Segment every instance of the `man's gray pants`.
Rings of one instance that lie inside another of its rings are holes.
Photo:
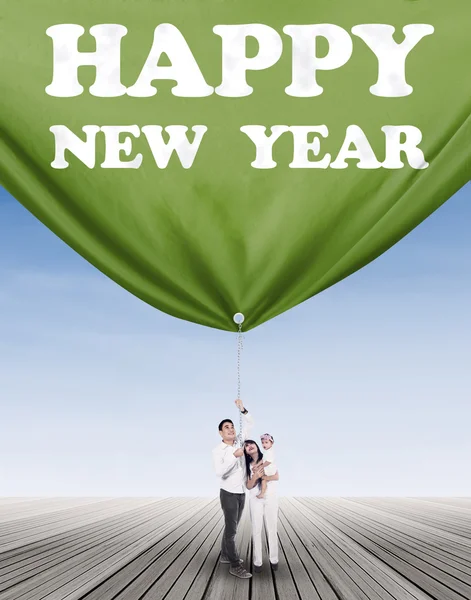
[[[230,561],[231,566],[236,567],[240,565],[239,556],[236,548],[235,541],[238,525],[242,516],[245,504],[245,493],[231,493],[221,488],[220,493],[220,502],[224,514],[225,524],[225,528],[223,534],[221,548],[221,557]]]

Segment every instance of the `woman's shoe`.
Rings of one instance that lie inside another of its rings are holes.
[[[262,571],[262,566],[254,565],[254,572],[259,573]]]
[[[278,570],[278,563],[271,563],[272,568],[274,571]]]

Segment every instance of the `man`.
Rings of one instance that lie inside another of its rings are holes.
[[[229,574],[246,580],[252,576],[242,565],[235,543],[237,530],[245,505],[245,477],[246,473],[243,448],[238,448],[236,442],[237,437],[233,422],[229,419],[224,419],[219,425],[219,431],[222,441],[213,451],[213,461],[216,474],[220,478],[220,502],[224,514],[225,524],[221,547],[221,563],[230,564]],[[253,419],[243,405],[242,400],[235,400],[236,405],[242,414],[242,440],[246,440],[253,425]]]

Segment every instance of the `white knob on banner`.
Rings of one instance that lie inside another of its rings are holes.
[[[245,318],[243,314],[239,312],[240,313],[236,313],[233,317],[234,322],[239,325],[240,325],[244,322]]]

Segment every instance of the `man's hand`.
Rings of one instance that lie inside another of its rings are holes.
[[[238,458],[242,456],[243,456],[244,452],[242,448],[238,448],[234,453],[234,455],[237,459]]]
[[[242,400],[238,399],[234,401],[239,410],[242,412],[245,410]]]

